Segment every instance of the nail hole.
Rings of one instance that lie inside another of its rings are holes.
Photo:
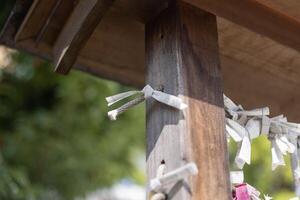
[[[164,92],[164,86],[163,85],[159,85],[157,89],[159,91]]]
[[[163,160],[162,159],[161,164],[165,164],[165,160]]]
[[[160,38],[163,39],[164,37],[163,33],[162,35],[161,33]]]

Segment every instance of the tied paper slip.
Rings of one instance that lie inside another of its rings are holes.
[[[187,106],[179,97],[159,91],[155,90],[151,87],[151,86],[147,85],[140,91],[132,91],[126,92],[111,96],[106,98],[107,103],[108,101],[108,106],[110,106],[124,99],[134,95],[137,95],[137,97],[118,108],[108,112],[108,117],[112,120],[116,120],[118,115],[119,115],[127,110],[132,107],[144,101],[146,100],[144,99],[152,98],[159,102],[180,110],[187,108]]]
[[[198,174],[198,169],[196,164],[192,162],[165,174],[158,176],[150,181],[150,190],[153,191],[159,192],[165,185],[179,181],[190,175],[194,175]]]

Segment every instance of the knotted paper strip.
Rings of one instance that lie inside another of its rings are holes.
[[[159,192],[151,191],[151,198],[149,199],[154,200],[164,200],[166,199],[166,195],[162,192]],[[156,177],[159,178],[160,178],[164,175],[166,167],[166,165],[164,164],[162,164],[158,167]]]
[[[167,173],[160,177],[157,177],[151,180],[150,183],[150,190],[159,192],[161,188],[165,185],[170,183],[179,181],[190,175],[194,175],[198,174],[198,169],[195,163],[191,162],[193,163],[189,163],[173,171]]]
[[[243,171],[231,171],[230,174],[230,178],[231,184],[242,184],[244,181],[244,175]]]
[[[267,195],[264,195],[264,200],[272,200],[273,198]]]
[[[159,102],[175,108],[181,110],[182,110],[188,107],[187,106],[180,98],[173,95],[167,94],[163,92],[155,90],[150,86],[146,85],[143,89],[142,91],[132,91],[126,92],[111,96],[106,98],[107,103],[108,101],[108,106],[110,106],[124,99],[134,95],[138,96],[134,99],[128,102],[122,106],[114,110],[108,112],[108,115],[111,120],[116,120],[118,115],[119,115],[130,108],[144,101],[145,99],[152,98]]]

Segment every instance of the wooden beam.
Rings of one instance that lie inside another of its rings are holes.
[[[156,89],[163,88],[164,92],[182,97],[188,105],[187,109],[182,112],[158,103],[151,99],[147,100],[146,109],[147,143],[147,174],[149,179],[154,178],[161,163],[165,163],[167,173],[189,162],[195,162],[199,169],[199,174],[194,177],[189,177],[182,182],[172,184],[165,191],[168,195],[168,199],[177,200],[207,200],[218,199],[227,200],[232,199],[230,189],[228,164],[227,143],[224,131],[224,116],[222,82],[218,49],[216,17],[213,15],[181,2],[173,1],[166,10],[162,12],[154,19],[146,24],[146,82]]]
[[[33,0],[32,4],[30,8],[26,14],[26,15],[23,21],[22,22],[21,26],[19,27],[17,32],[15,36],[15,40],[16,42],[23,39],[29,39],[27,38],[34,36],[29,34],[27,34],[27,35],[23,33],[25,32],[23,32],[25,27],[29,20],[37,5],[40,0]],[[31,30],[34,26],[31,26],[33,27],[30,27]],[[37,26],[36,24],[33,25]],[[43,12],[45,12],[44,10]]]
[[[262,3],[258,0],[192,0],[185,0],[185,1],[195,6],[236,23],[262,35],[266,36],[280,43],[300,51],[300,21],[295,18],[291,17],[272,8]]]
[[[63,29],[54,47],[54,62],[56,67],[54,71],[64,74],[68,73],[74,64],[79,53],[86,43],[101,20],[105,14],[113,4],[114,0],[81,0],[76,7],[70,17],[67,23]]]

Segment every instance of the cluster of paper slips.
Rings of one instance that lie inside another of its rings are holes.
[[[226,114],[226,132],[229,138],[231,138],[238,143],[238,149],[235,161],[238,168],[242,169],[245,163],[250,164],[251,160],[251,141],[259,136],[264,135],[270,140],[271,144],[272,166],[272,170],[275,170],[277,166],[285,165],[284,156],[288,153],[292,154],[293,157],[297,159],[293,169],[296,179],[300,178],[299,158],[300,154],[299,148],[300,144],[299,135],[300,137],[300,124],[288,122],[286,117],[282,115],[270,118],[269,116],[270,112],[268,107],[260,108],[252,110],[244,110],[241,105],[236,105],[234,102],[224,95],[224,102]]]

